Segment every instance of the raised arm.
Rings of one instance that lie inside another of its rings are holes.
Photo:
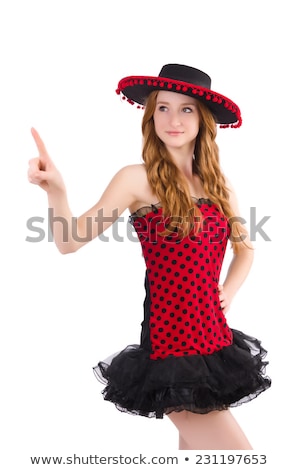
[[[68,201],[66,188],[62,177],[49,155],[41,138],[36,130],[32,128],[32,135],[34,139],[39,153],[38,157],[29,161],[28,178],[31,183],[38,185],[47,192],[49,208],[53,211],[51,219],[53,222],[51,228],[56,245],[60,252],[64,254],[74,252],[99,235],[111,225],[121,214],[124,210],[134,203],[137,198],[137,186],[136,182],[140,180],[137,176],[140,172],[140,165],[133,165],[122,168],[112,179],[97,203],[82,215],[78,217],[74,217],[71,211]]]

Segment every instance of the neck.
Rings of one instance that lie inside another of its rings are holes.
[[[184,153],[175,151],[176,152],[171,152],[171,154],[173,161],[177,167],[185,177],[189,178],[192,177],[193,173],[193,152]]]

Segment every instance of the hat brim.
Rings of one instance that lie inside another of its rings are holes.
[[[138,105],[145,106],[147,98],[152,91],[157,90],[171,91],[190,96],[204,103],[212,113],[217,123],[224,127],[240,127],[242,123],[241,113],[239,107],[230,99],[216,92],[206,88],[186,82],[160,77],[138,76],[129,76],[120,80],[116,92],[123,95],[123,98],[132,104],[137,103]]]

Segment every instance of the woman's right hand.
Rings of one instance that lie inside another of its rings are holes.
[[[28,178],[30,183],[38,185],[48,193],[60,191],[65,191],[65,188],[62,176],[56,168],[47,151],[45,145],[37,131],[32,127],[31,132],[37,147],[39,153],[38,157],[34,158],[29,161]]]

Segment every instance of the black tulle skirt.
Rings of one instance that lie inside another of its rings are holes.
[[[109,359],[98,363],[94,370],[96,376],[105,386],[102,392],[105,400],[112,402],[121,411],[142,416],[160,418],[173,411],[187,410],[196,413],[204,414],[216,410],[224,410],[248,402],[270,387],[271,381],[269,377],[265,375],[266,363],[265,359],[267,352],[262,346],[260,341],[237,330],[233,329],[233,343],[219,351],[209,355],[195,355],[178,357],[170,356],[164,359],[151,360],[149,351],[138,345],[131,345]]]

